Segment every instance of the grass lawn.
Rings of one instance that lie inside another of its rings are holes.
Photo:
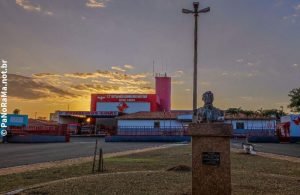
[[[184,165],[191,166],[191,146],[188,145],[129,155],[121,157],[114,157],[105,159],[105,172],[100,174],[91,174],[92,162],[75,165],[56,168],[51,168],[23,173],[0,176],[0,191],[8,191],[36,184],[48,182],[56,180],[61,180],[24,191],[22,194],[191,194],[191,172],[183,172],[165,171],[169,168],[179,165]],[[235,153],[231,153],[232,179],[233,194],[299,194],[300,190],[300,164],[281,160],[277,160],[258,156],[252,156]]]

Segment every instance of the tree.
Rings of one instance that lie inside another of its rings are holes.
[[[224,112],[227,114],[235,116],[239,114],[241,110],[240,106],[239,108],[229,108]]]
[[[17,114],[16,115],[20,114],[20,109],[17,108],[13,110],[13,114]]]
[[[282,111],[284,110],[272,109],[265,109],[267,110],[262,110],[262,116],[269,117],[277,117],[275,118],[280,119],[280,117],[285,115],[287,114]]]
[[[254,115],[256,113],[254,111],[250,110],[242,110],[239,112],[243,114],[247,117],[249,117]]]
[[[300,112],[300,88],[295,88],[291,90],[288,95],[290,98],[290,104],[287,106],[294,112]]]

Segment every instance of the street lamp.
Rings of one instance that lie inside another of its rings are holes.
[[[194,34],[194,66],[193,85],[193,122],[196,122],[197,106],[197,40],[198,22],[198,14],[201,13],[206,13],[210,11],[210,7],[207,7],[203,9],[199,10],[198,11],[199,6],[199,2],[194,2],[193,4],[194,10],[184,9],[182,9],[182,13],[189,14],[194,14],[195,19]]]

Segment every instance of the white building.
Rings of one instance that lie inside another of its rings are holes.
[[[188,124],[192,122],[192,116],[191,111],[172,111],[168,112],[139,112],[118,117],[117,118],[118,134],[128,134],[130,133],[135,134],[142,133],[146,134],[152,132],[160,130],[161,131],[177,131],[184,129],[186,132]],[[225,121],[223,123],[232,124],[234,136],[261,135],[274,135],[276,128],[276,118],[270,117],[247,117],[241,115],[237,116],[225,116]]]
[[[225,116],[225,123],[230,124],[232,124],[233,130],[233,134],[236,136],[258,135],[269,135],[271,136],[275,134],[276,128],[276,118],[274,117],[258,117],[232,116]]]
[[[186,130],[187,126],[190,121],[183,116],[190,115],[191,111],[171,111],[169,112],[139,112],[118,117],[117,118],[117,122],[118,130],[117,134],[120,135],[124,134],[129,135],[129,134],[136,135],[145,134],[143,135],[156,133],[157,134],[162,131],[165,132],[180,132]]]

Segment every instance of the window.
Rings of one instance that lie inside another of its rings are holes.
[[[158,121],[154,121],[154,128],[160,128],[160,122]]]
[[[244,123],[242,122],[237,122],[236,125],[236,129],[244,129]]]

